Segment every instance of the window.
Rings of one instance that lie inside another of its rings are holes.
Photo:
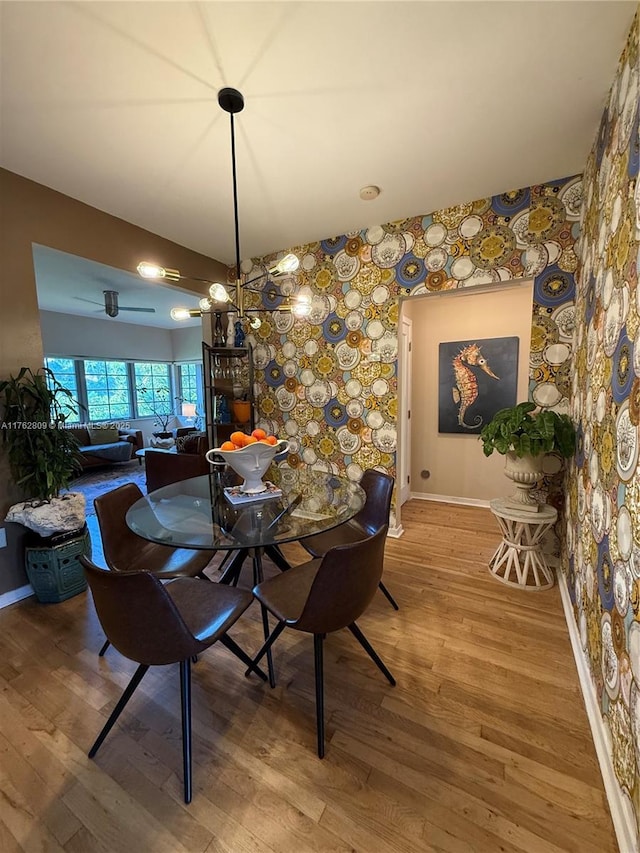
[[[173,412],[173,402],[171,390],[170,367],[167,363],[134,363],[135,400],[137,416],[142,417],[156,416]]]
[[[63,394],[59,401],[63,412],[66,416],[66,423],[79,423],[81,419],[81,409],[79,404],[78,381],[75,360],[67,358],[57,358],[53,357],[44,359],[44,366],[52,372],[56,380],[64,387],[70,391],[73,397],[73,403]],[[76,411],[73,413],[69,407],[69,401]]]
[[[44,364],[61,384],[72,392],[78,412],[67,419],[69,423],[115,421],[126,421],[136,418],[154,417],[166,424],[172,419],[175,409],[174,400],[173,365],[165,362],[136,363],[121,361],[45,357]],[[198,364],[187,364],[185,374],[185,402],[195,402],[201,412],[202,390],[202,367]],[[191,399],[192,392],[198,395]]]
[[[178,395],[184,403],[195,403],[197,411],[202,412],[203,394],[202,369],[202,365],[198,363],[183,363],[178,365],[178,373],[179,391]]]
[[[104,361],[84,360],[84,371],[89,421],[100,421],[131,418],[132,414],[130,381],[127,363],[118,361]]]

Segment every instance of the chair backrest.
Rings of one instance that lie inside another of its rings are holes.
[[[382,526],[388,525],[394,484],[394,478],[387,474],[374,469],[367,469],[363,474],[360,484],[366,494],[365,504],[358,514],[354,517],[353,521],[360,525],[368,534],[376,533]]]
[[[100,622],[109,641],[123,655],[136,662],[151,665],[163,665],[184,660],[201,650],[201,644],[193,637],[176,606],[161,582],[153,573],[145,571],[119,573],[100,568],[83,555],[79,560],[84,568]]]
[[[359,618],[371,602],[382,576],[387,525],[383,525],[376,533],[361,540],[332,548],[322,557],[321,563],[300,616],[290,627],[312,633],[328,633],[344,628]]]
[[[112,571],[123,572],[131,571],[135,564],[135,560],[146,543],[131,530],[126,523],[125,517],[128,510],[136,501],[144,496],[136,484],[129,483],[110,491],[94,500],[94,505],[100,529],[105,559],[107,564]]]
[[[145,456],[146,480],[147,492],[150,493],[165,486],[184,480],[210,473],[211,467],[203,454],[207,451],[207,439],[196,436],[191,446],[197,449],[201,448],[202,452],[186,452],[168,453],[155,450],[147,450]]]

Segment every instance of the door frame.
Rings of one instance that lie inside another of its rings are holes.
[[[411,469],[411,410],[412,388],[412,321],[401,309],[398,339],[398,390],[399,408],[397,462],[397,481],[399,485],[397,492],[398,508],[411,497],[410,473]]]

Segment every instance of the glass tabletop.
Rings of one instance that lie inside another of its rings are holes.
[[[285,464],[270,466],[263,478],[271,482],[282,493],[276,497],[260,498],[234,506],[224,492],[238,483],[237,475],[227,466],[212,470],[210,474],[174,483],[150,493],[133,504],[126,516],[127,525],[140,537],[157,543],[194,549],[237,549],[269,546],[300,539],[336,527],[353,517],[364,505],[366,495],[359,485],[341,477],[304,467],[294,469]]]

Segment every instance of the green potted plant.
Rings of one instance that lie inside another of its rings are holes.
[[[516,483],[516,494],[507,500],[511,505],[521,509],[537,511],[540,505],[531,497],[531,491],[542,476],[542,464],[545,454],[555,454],[563,458],[569,458],[575,453],[575,428],[569,416],[545,409],[539,410],[533,402],[525,401],[510,407],[499,410],[481,431],[479,437],[482,442],[485,456],[489,456],[495,451],[505,456],[505,474]]]
[[[70,414],[75,414],[72,394],[57,381],[53,373],[44,367],[35,372],[24,366],[18,374],[0,382],[0,406],[2,410],[2,436],[12,477],[27,499],[10,508],[5,520],[20,523],[32,531],[25,548],[25,560],[27,576],[39,600],[47,602],[64,600],[86,588],[84,573],[77,559],[82,553],[91,554],[90,538],[85,523],[85,503],[83,494],[63,493],[80,467],[78,442],[66,423]]]

